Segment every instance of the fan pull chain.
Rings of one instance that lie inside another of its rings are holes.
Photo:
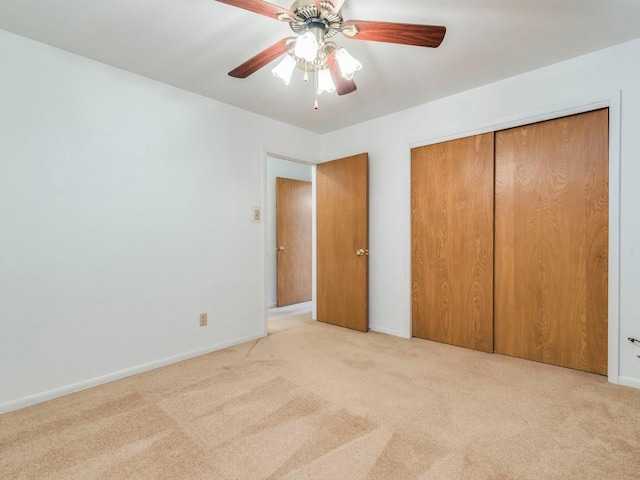
[[[318,71],[315,72],[314,81],[314,90],[315,94],[314,109],[317,110],[318,110],[319,107],[318,102]]]

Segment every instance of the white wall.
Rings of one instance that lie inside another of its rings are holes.
[[[276,198],[275,186],[276,182],[276,177],[307,181],[311,181],[312,166],[295,162],[272,157],[268,157],[267,162],[267,201],[265,215],[265,219],[267,227],[267,289],[268,307],[274,307],[277,303],[277,280],[276,227],[276,218],[275,214]]]
[[[0,411],[16,408],[63,393],[264,334],[264,223],[252,223],[252,206],[262,204],[264,197],[264,159],[267,152],[314,161],[305,145],[319,143],[320,136],[1,31],[0,32],[0,314]],[[209,326],[198,327],[199,313],[208,312]]]
[[[631,42],[528,73],[323,136],[323,161],[363,152],[370,152],[370,322],[371,329],[403,336],[410,336],[411,291],[410,286],[410,147],[506,124],[517,118],[523,118],[582,104],[589,98],[607,97],[611,91],[622,91],[620,128],[621,196],[621,210],[620,223],[620,323],[619,340],[619,382],[640,387],[640,350],[625,339],[630,336],[640,337],[640,214],[640,119],[640,40]]]

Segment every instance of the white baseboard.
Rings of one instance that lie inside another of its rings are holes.
[[[369,330],[374,332],[386,334],[407,339],[410,338],[410,335],[407,335],[406,332],[394,329],[391,329],[383,327],[379,327],[374,325],[370,325]]]
[[[212,346],[184,353],[125,369],[102,376],[89,379],[29,396],[13,401],[0,404],[0,414],[6,413],[20,409],[39,403],[107,383],[162,367],[192,358],[265,337],[265,335],[261,334],[237,339]]]
[[[640,389],[640,379],[630,377],[620,376],[619,379],[619,384],[622,385],[635,388]]]

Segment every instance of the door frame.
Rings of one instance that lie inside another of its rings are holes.
[[[269,158],[277,159],[309,166],[311,170],[312,196],[312,296],[312,318],[316,319],[316,204],[316,192],[315,188],[316,182],[316,163],[295,158],[264,150],[263,155],[263,160],[262,183],[263,187],[262,202],[263,207],[262,230],[263,249],[262,262],[263,283],[262,294],[263,316],[263,335],[268,336],[269,284],[270,280],[268,274],[267,259],[269,244],[267,223],[267,219],[271,216],[275,216],[275,212],[268,212],[268,177],[267,170]]]
[[[615,90],[595,95],[583,96],[570,99],[561,104],[551,105],[540,109],[482,123],[463,130],[454,130],[445,135],[407,142],[407,161],[410,167],[411,149],[456,139],[540,122],[605,108],[609,108],[609,233],[608,284],[608,381],[615,384],[631,384],[625,379],[621,379],[619,374],[620,328],[620,209],[621,159],[620,155],[621,115],[621,90]],[[410,312],[404,328],[412,337],[412,320]],[[411,285],[411,268],[412,254],[408,258],[409,285]],[[411,244],[412,234],[410,231],[408,248],[411,254]],[[410,202],[411,192],[407,194]],[[411,295],[407,301],[412,302]]]

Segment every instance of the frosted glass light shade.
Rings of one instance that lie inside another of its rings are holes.
[[[315,34],[312,31],[308,31],[302,35],[297,38],[294,52],[296,56],[305,60],[311,62],[316,58],[318,51],[318,42]]]
[[[343,48],[339,48],[336,52],[335,56],[340,68],[342,76],[346,79],[349,80],[353,79],[355,72],[362,69],[362,64],[352,56]]]
[[[325,68],[317,72],[318,78],[318,87],[317,91],[318,95],[322,94],[324,92],[331,93],[335,92],[336,89],[330,74],[329,70]]]
[[[272,74],[276,77],[282,79],[285,85],[289,85],[292,74],[295,67],[297,63],[295,59],[288,53],[277,66],[272,69]]]

